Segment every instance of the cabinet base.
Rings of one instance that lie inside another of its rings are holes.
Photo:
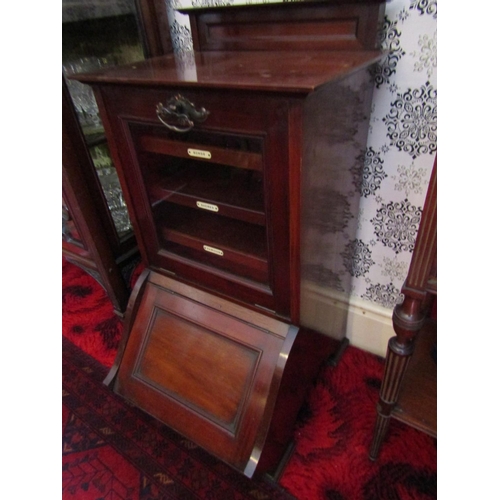
[[[295,422],[309,388],[321,368],[339,347],[338,341],[311,330],[300,328],[243,307],[154,272],[146,270],[138,281],[127,311],[125,330],[116,363],[104,383],[112,383],[115,392],[247,476],[269,473],[279,478],[290,450]]]

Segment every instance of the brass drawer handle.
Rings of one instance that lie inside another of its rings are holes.
[[[204,107],[196,109],[195,105],[181,95],[179,94],[169,100],[164,107],[162,103],[157,103],[156,112],[159,120],[168,128],[177,132],[185,133],[192,129],[195,123],[200,123],[206,120],[209,114],[209,113]]]

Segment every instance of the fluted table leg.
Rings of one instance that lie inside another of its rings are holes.
[[[403,304],[396,306],[393,315],[393,324],[396,335],[389,340],[386,358],[384,374],[377,407],[377,419],[375,425],[374,434],[369,453],[370,460],[375,460],[378,456],[381,445],[385,437],[393,408],[396,404],[404,375],[414,349],[414,338],[423,325],[424,317],[421,311],[421,300],[406,296]]]

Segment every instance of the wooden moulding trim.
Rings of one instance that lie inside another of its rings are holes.
[[[239,8],[248,8],[249,4],[239,4],[235,5],[224,5],[213,7],[209,7],[201,5],[184,5],[176,8],[177,11],[188,14],[192,12],[201,11],[207,12],[208,11],[212,11],[235,10]],[[383,0],[302,0],[299,4],[305,6],[328,4],[328,3],[335,4],[351,5],[352,4],[363,4],[370,5],[383,3]],[[280,3],[275,4],[271,3],[266,3],[264,4],[257,4],[251,7],[259,7],[271,10],[284,6]],[[288,8],[292,7],[297,4],[291,4]]]
[[[216,296],[162,275],[153,271],[148,281],[160,287],[171,291],[219,311],[237,318],[254,326],[284,339],[287,337],[290,325],[284,322],[275,319]]]
[[[193,38],[194,49],[198,51],[215,50],[269,50],[269,46],[276,50],[310,49],[317,50],[335,50],[375,48],[377,43],[376,26],[384,9],[383,2],[378,1],[324,2],[307,2],[281,4],[243,5],[227,7],[196,9],[179,9],[179,11],[189,15]]]
[[[303,108],[302,104],[291,102],[290,109],[288,116],[289,121],[288,125],[289,131],[289,163],[290,167],[289,178],[289,197],[288,201],[291,221],[301,221],[301,177],[303,150],[302,140],[298,139],[302,137],[303,112]],[[293,323],[299,324],[300,318],[300,289],[301,285],[300,268],[300,260],[301,236],[300,223],[291,225],[290,230],[290,265],[292,270],[290,288],[291,292],[290,309],[290,315]]]
[[[406,297],[404,303],[398,305],[394,308],[392,317],[394,328],[398,333],[398,330],[403,330],[409,332],[418,332],[423,326],[425,322],[425,318],[421,311],[421,301],[412,297]]]
[[[192,267],[197,271],[205,272],[211,274],[217,279],[222,279],[244,286],[253,291],[271,298],[273,297],[273,292],[267,284],[263,284],[244,278],[240,276],[236,277],[233,273],[216,268],[199,262],[195,262],[189,259],[163,249],[160,249],[157,253],[162,259],[169,259],[170,262],[176,262],[183,266],[188,266]],[[157,269],[161,272],[174,275],[176,275],[176,271],[152,264],[151,267]],[[178,275],[177,279],[182,280],[182,276]]]
[[[289,326],[288,331],[277,361],[274,374],[269,393],[276,395],[272,398],[268,398],[262,419],[262,424],[257,435],[255,444],[250,457],[244,470],[244,474],[248,477],[252,477],[258,465],[266,440],[267,435],[270,427],[274,409],[278,395],[286,364],[299,330],[296,326]]]
[[[108,386],[112,386],[114,382],[125,351],[129,336],[143,296],[150,273],[150,269],[145,269],[138,278],[130,297],[125,314],[125,322],[122,336],[114,363],[105,379],[103,383]]]
[[[204,248],[213,248],[213,251],[223,252],[223,257],[226,262],[244,267],[247,269],[255,272],[259,278],[267,276],[268,270],[268,264],[267,260],[261,257],[230,248],[224,245],[199,238],[178,231],[167,229],[162,229],[162,234],[166,240],[173,242],[182,246],[202,252]]]
[[[111,156],[119,177],[123,193],[128,209],[130,219],[134,228],[140,227],[136,215],[136,211],[133,209],[134,205],[134,200],[131,196],[127,178],[123,172],[122,159],[120,155],[120,148],[115,139],[115,134],[112,134],[110,131],[115,129],[105,103],[106,101],[102,95],[100,87],[94,85],[92,88],[98,106],[101,119],[105,130],[108,146]],[[145,245],[142,239],[140,232],[135,231],[136,239],[141,257],[146,265],[149,263]],[[119,121],[119,126],[124,127],[123,121]]]

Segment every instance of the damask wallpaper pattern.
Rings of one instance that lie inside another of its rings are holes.
[[[414,247],[428,184],[437,149],[437,0],[391,0],[386,3],[385,18],[379,32],[381,47],[389,52],[373,71],[374,92],[367,145],[359,151],[358,164],[351,166],[355,187],[358,191],[359,207],[352,208],[347,199],[325,198],[324,203],[332,205],[332,213],[340,210],[347,221],[352,216],[349,212],[358,213],[356,238],[352,240],[342,232],[342,225],[325,229],[319,220],[317,241],[324,242],[323,248],[331,248],[331,255],[322,254],[322,263],[312,265],[308,278],[318,285],[392,309],[400,298],[400,290],[406,276]],[[270,3],[270,0],[166,0],[173,43],[176,52],[188,55],[193,48],[188,17],[176,11],[176,7],[190,7]],[[343,247],[328,245],[329,231],[333,231]]]

